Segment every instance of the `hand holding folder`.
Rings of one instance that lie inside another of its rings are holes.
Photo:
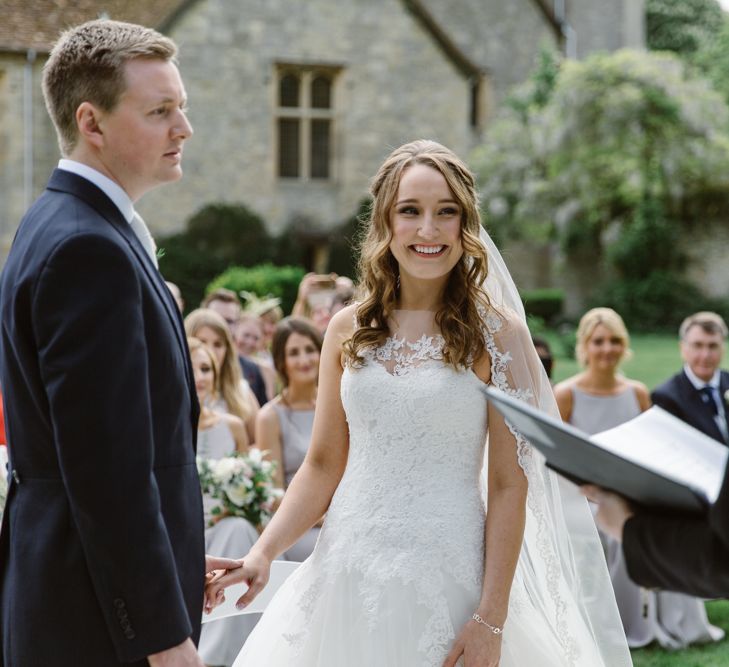
[[[636,504],[656,509],[704,514],[717,497],[724,477],[729,449],[656,406],[620,426],[591,436],[493,387],[485,387],[483,391],[499,412],[545,456],[547,466],[578,485],[591,484],[616,492]]]

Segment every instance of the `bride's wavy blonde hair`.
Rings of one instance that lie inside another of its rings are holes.
[[[489,267],[486,250],[479,238],[481,222],[474,177],[468,168],[452,151],[433,141],[419,140],[404,145],[392,152],[382,165],[372,181],[370,192],[373,199],[360,248],[360,256],[358,264],[360,301],[356,309],[356,330],[343,346],[345,360],[355,366],[363,364],[362,350],[368,347],[382,345],[390,333],[387,322],[397,304],[399,267],[390,249],[392,234],[390,219],[402,175],[411,165],[422,164],[434,168],[443,175],[454,198],[461,207],[461,237],[463,254],[449,275],[442,305],[434,318],[445,340],[444,361],[456,367],[464,367],[484,355],[485,349],[479,305],[486,309],[491,308],[488,298],[482,287]]]

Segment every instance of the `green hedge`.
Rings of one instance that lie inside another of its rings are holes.
[[[239,293],[243,291],[253,292],[261,298],[269,295],[281,298],[281,306],[285,314],[290,314],[296,299],[299,285],[306,271],[301,267],[295,266],[276,266],[270,263],[267,263],[252,267],[232,266],[216,277],[206,288],[206,294],[218,288],[226,288]]]
[[[543,289],[525,290],[520,293],[527,315],[534,317],[540,318],[547,323],[552,323],[560,317],[563,311],[564,299],[564,294],[562,290],[557,288],[541,288]]]
[[[604,306],[611,307],[619,313],[630,331],[657,332],[666,331],[675,332],[684,318],[695,312],[706,310],[716,312],[726,320],[729,316],[729,300],[707,297],[696,287],[683,278],[671,272],[655,271],[643,279],[625,279],[608,283],[595,293],[590,306]]]

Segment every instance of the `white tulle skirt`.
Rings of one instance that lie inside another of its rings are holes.
[[[341,572],[319,587],[315,557],[305,562],[283,585],[273,599],[235,661],[235,667],[440,667],[457,635],[477,608],[481,593],[480,589],[468,591],[447,574],[439,573],[432,577],[433,584],[440,588],[440,595],[424,599],[415,582],[405,583],[395,578],[377,601],[377,614],[373,617],[370,603],[362,594],[363,576],[357,571]],[[509,608],[509,617],[503,634],[501,667],[562,667],[566,664],[564,650],[550,624],[528,604],[528,594],[517,575],[512,592],[520,599]],[[604,664],[588,644],[579,659],[580,667],[591,667]],[[439,599],[440,609],[433,609],[434,598]]]

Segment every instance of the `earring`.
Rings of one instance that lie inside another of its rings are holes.
[[[401,283],[400,274],[398,273],[396,280],[396,291],[399,292],[400,290]]]

